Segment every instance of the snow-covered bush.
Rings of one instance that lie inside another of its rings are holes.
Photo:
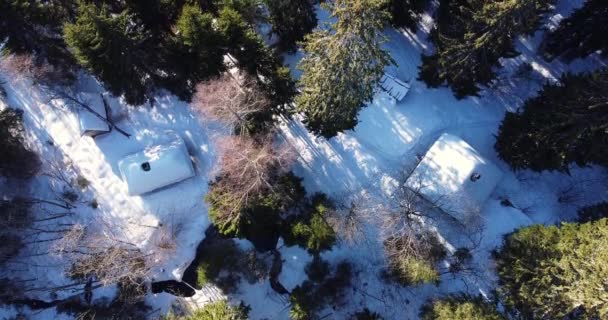
[[[495,306],[484,300],[481,296],[475,297],[466,296],[451,296],[441,299],[431,301],[422,308],[421,316],[422,320],[451,320],[455,319],[464,320],[504,320],[505,318],[497,312]]]
[[[437,238],[434,233],[426,231],[418,233],[412,231],[402,235],[388,238],[385,242],[385,248],[388,260],[388,277],[404,285],[416,285],[424,283],[433,283],[437,284],[439,281],[439,273],[436,268],[435,265],[446,256],[446,251]]]

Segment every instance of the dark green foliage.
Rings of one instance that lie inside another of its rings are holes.
[[[389,0],[388,5],[388,10],[391,15],[391,23],[396,27],[403,27],[407,28],[412,31],[415,31],[419,16],[423,12],[425,8],[428,3],[427,0]]]
[[[270,22],[272,25],[272,31],[279,36],[279,47],[284,50],[293,51],[297,48],[297,43],[303,40],[305,35],[312,31],[317,23],[316,15],[312,4],[310,0],[265,0],[270,16]]]
[[[78,8],[78,15],[74,23],[67,23],[64,28],[64,39],[72,51],[78,63],[100,79],[114,95],[124,95],[126,100],[129,104],[138,105],[143,103],[148,90],[146,80],[149,75],[146,62],[151,61],[145,57],[152,53],[142,46],[148,36],[144,29],[139,26],[132,25],[132,16],[127,9],[113,16],[106,7],[99,9],[93,4],[87,4],[81,1]]]
[[[544,86],[538,97],[527,100],[521,113],[507,113],[500,127],[495,146],[499,156],[515,169],[531,169],[535,171],[550,170],[567,171],[570,164],[575,163],[580,166],[592,164],[608,165],[608,98],[608,68],[588,74],[580,75],[565,74],[561,79],[559,84],[549,84]]]
[[[210,190],[206,197],[206,201],[210,204],[209,215],[218,228],[221,234],[229,236],[249,238],[258,234],[277,233],[281,225],[281,221],[280,214],[287,211],[302,201],[305,196],[305,190],[301,184],[301,179],[290,172],[277,178],[272,191],[266,192],[249,200],[247,206],[242,206],[238,209],[240,213],[237,218],[226,223],[222,224],[217,224],[218,218],[224,214],[224,210],[231,210],[225,208],[234,208],[231,197],[213,183],[210,186]]]
[[[228,52],[236,59],[236,64],[250,75],[256,76],[261,86],[273,103],[273,106],[280,107],[290,102],[295,94],[295,83],[291,77],[288,69],[282,65],[281,59],[274,50],[265,45],[263,40],[235,9],[226,6],[220,11],[217,23],[219,30],[226,39]]]
[[[569,17],[561,21],[557,29],[547,35],[544,45],[545,56],[550,59],[560,56],[569,61],[575,58],[584,57],[599,50],[605,58],[608,54],[608,12],[608,3],[603,0],[589,0],[584,3],[583,7],[577,10]]]
[[[180,11],[180,9],[187,0],[126,0],[125,3],[126,8],[136,16],[134,17],[142,22],[147,29],[152,31],[156,35],[161,35],[164,33],[169,32]]]
[[[452,296],[428,302],[422,309],[421,316],[422,320],[501,320],[505,320],[506,318],[499,314],[496,310],[495,306],[485,301],[483,297],[480,296],[474,297],[464,295],[460,296]]]
[[[330,271],[330,266],[328,262],[324,260],[318,255],[314,255],[313,261],[306,266],[305,271],[309,279],[315,283],[320,283],[329,275]]]
[[[67,84],[75,78],[72,68],[74,61],[72,56],[66,48],[60,36],[62,25],[73,14],[73,1],[57,0],[1,0],[0,5],[0,41],[6,40],[3,53],[35,54],[35,63],[40,66],[48,62],[57,69],[59,76],[57,80]],[[46,32],[41,32],[42,28]]]
[[[0,111],[0,175],[9,177],[20,178],[29,178],[36,174],[40,166],[40,161],[37,154],[26,147],[24,139],[23,114],[22,110],[7,108]]]
[[[547,10],[552,1],[548,0],[469,1],[465,0],[441,1],[437,16],[437,23],[431,34],[431,38],[436,46],[436,53],[431,55],[423,55],[419,77],[431,87],[436,87],[446,82],[458,99],[470,95],[477,95],[480,89],[477,85],[487,85],[497,76],[493,68],[499,67],[499,58],[507,58],[518,55],[513,46],[513,39],[519,35],[531,33],[537,28],[542,14]]]
[[[371,100],[376,86],[383,73],[386,66],[392,63],[391,56],[380,47],[385,40],[382,30],[388,18],[388,14],[384,9],[386,4],[385,0],[336,0],[330,7],[332,14],[336,21],[330,30],[318,30],[306,36],[303,50],[306,54],[297,67],[303,71],[299,84],[301,92],[296,99],[297,110],[304,113],[306,126],[315,134],[330,138],[345,130],[353,129],[356,125],[358,113],[365,103]]]
[[[379,313],[373,312],[368,309],[369,308],[365,308],[361,311],[357,312],[353,315],[352,320],[383,320],[383,316],[382,318]]]
[[[339,263],[336,267],[332,277],[327,278],[321,282],[305,281],[299,286],[293,289],[289,298],[292,307],[290,311],[290,318],[294,320],[307,320],[316,318],[316,314],[325,304],[329,303],[335,306],[342,303],[346,289],[351,286],[351,281],[353,274],[351,263],[344,261]],[[323,261],[319,261],[318,264],[323,264]]]
[[[177,33],[169,57],[173,67],[171,75],[166,81],[171,90],[183,99],[189,100],[194,92],[196,84],[213,76],[218,76],[225,68],[223,61],[225,52],[224,47],[225,40],[220,32],[216,31],[212,25],[214,17],[209,13],[204,13],[197,5],[186,4],[182,9],[175,26]]]
[[[579,222],[588,222],[597,220],[608,217],[608,202],[603,202],[593,205],[584,207],[578,210]]]
[[[327,198],[325,194],[315,194],[312,198],[308,209],[296,216],[289,217],[283,235],[286,245],[298,245],[308,249],[310,252],[317,253],[331,248],[336,240],[335,232],[327,222],[324,217],[328,210],[334,210],[333,203]]]
[[[197,277],[194,286],[199,289],[210,283],[219,282],[220,274],[224,270],[229,275],[238,271],[241,252],[235,243],[230,239],[217,239],[204,246],[200,251],[198,258],[196,262],[197,266],[196,271]]]
[[[608,219],[604,218],[596,221],[581,224],[565,223],[559,227],[538,225],[523,228],[505,238],[503,246],[496,256],[497,269],[500,281],[499,292],[509,310],[526,319],[560,319],[576,313],[576,319],[602,319],[608,317],[608,292],[606,288],[608,276],[608,250],[599,249],[608,247]]]

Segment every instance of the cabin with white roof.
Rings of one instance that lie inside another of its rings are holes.
[[[444,133],[431,147],[406,181],[405,186],[417,192],[427,200],[436,204],[447,213],[457,219],[461,220],[475,208],[480,210],[503,176],[503,172],[491,162],[484,158],[472,147],[465,141],[455,135]]]
[[[81,107],[78,112],[78,117],[81,136],[86,136],[95,137],[111,131],[111,128],[104,119],[108,119],[107,111],[101,95],[97,93],[79,93],[77,97],[79,101],[85,104],[96,112],[94,113]]]
[[[190,156],[183,140],[176,134],[174,134],[173,140],[168,143],[149,147],[142,151],[134,154],[129,155],[119,161],[118,165],[123,181],[127,184],[129,195],[141,195],[179,182],[194,176],[195,173]]]

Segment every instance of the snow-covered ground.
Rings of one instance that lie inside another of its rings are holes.
[[[483,227],[476,231],[474,238],[466,236],[459,227],[440,221],[428,225],[437,230],[450,250],[463,246],[473,247],[475,272],[443,275],[439,286],[427,285],[406,288],[380,280],[380,271],[385,265],[380,239],[371,227],[365,241],[355,244],[341,243],[321,256],[334,264],[346,258],[355,265],[354,285],[342,309],[323,311],[334,319],[344,319],[347,315],[364,307],[380,313],[387,319],[418,319],[419,308],[428,298],[459,291],[488,294],[496,284],[489,253],[501,243],[503,235],[521,226],[537,223],[553,223],[574,218],[577,207],[607,198],[606,170],[598,167],[573,168],[570,175],[555,173],[512,172],[506,164],[498,159],[493,147],[494,135],[505,112],[515,110],[546,81],[555,81],[564,71],[579,72],[607,65],[595,56],[565,64],[559,61],[546,62],[535,53],[544,31],[517,40],[517,48],[522,54],[515,58],[504,60],[498,81],[479,96],[456,101],[448,88],[430,89],[416,79],[421,53],[433,50],[426,38],[433,21],[427,14],[423,19],[418,33],[386,29],[386,46],[398,65],[388,70],[402,80],[412,79],[412,89],[400,103],[381,93],[360,113],[358,127],[329,140],[313,136],[297,118],[280,123],[282,139],[295,147],[299,155],[294,172],[303,178],[308,192],[322,191],[341,201],[347,201],[364,190],[376,194],[389,194],[401,170],[414,165],[440,135],[450,133],[464,139],[483,157],[506,173],[482,209]],[[45,160],[44,170],[51,171],[57,161],[70,170],[72,178],[79,174],[92,183],[85,191],[71,221],[94,226],[120,240],[134,244],[146,252],[160,252],[154,240],[161,224],[178,230],[176,238],[177,249],[165,253],[159,267],[152,271],[155,280],[178,279],[191,260],[209,222],[203,200],[214,161],[213,136],[222,132],[201,124],[185,103],[170,95],[157,96],[155,106],[128,107],[117,98],[110,101],[117,125],[133,135],[129,139],[115,131],[95,139],[79,136],[77,114],[57,100],[50,101],[49,94],[23,79],[6,79],[8,92],[7,105],[25,110],[25,122],[30,139]],[[116,165],[123,157],[163,141],[166,130],[174,130],[184,139],[195,164],[197,176],[177,184],[143,196],[129,196]],[[287,319],[289,310],[287,297],[277,295],[267,281],[256,284],[243,283],[232,299],[252,305],[251,319]],[[64,275],[64,258],[45,255],[29,257],[25,255],[48,251],[48,244],[40,244],[23,254],[30,265],[26,268],[18,268],[10,275],[26,279],[35,278],[39,287],[55,287],[71,282]],[[304,268],[313,258],[302,248],[281,246],[280,251],[285,262],[279,280],[289,291],[306,279]],[[62,184],[44,175],[36,180],[28,191],[41,197],[53,197]],[[552,28],[583,1],[561,0],[544,27]],[[87,75],[80,75],[77,91],[104,92],[99,84]],[[198,306],[222,294],[216,290],[205,290],[184,301]],[[69,295],[68,291],[34,291],[28,293],[33,297],[46,300]],[[148,301],[156,307],[166,308],[174,298],[166,293],[150,296]],[[302,56],[301,52],[284,57],[295,77],[300,76],[295,66]],[[52,310],[31,315],[37,319],[56,319]],[[519,74],[518,69],[524,63],[529,63],[534,68],[530,74]],[[100,206],[95,210],[84,202],[95,198]],[[503,207],[499,201],[507,197],[515,207]],[[321,21],[328,20],[328,14],[319,8],[318,15]],[[14,314],[16,310],[6,309],[6,315]]]

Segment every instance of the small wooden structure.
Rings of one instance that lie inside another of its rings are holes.
[[[108,125],[108,121],[101,119],[98,115],[108,120],[108,112],[102,99],[102,96],[97,93],[78,93],[77,99],[88,106],[94,113],[83,108],[79,109],[78,114],[79,123],[81,136],[97,137],[102,134],[110,132],[112,128]]]
[[[397,102],[401,101],[408,93],[410,89],[410,84],[406,82],[400,80],[393,76],[389,74],[384,74],[381,79],[379,83],[382,89],[386,91],[390,96],[397,100]]]

